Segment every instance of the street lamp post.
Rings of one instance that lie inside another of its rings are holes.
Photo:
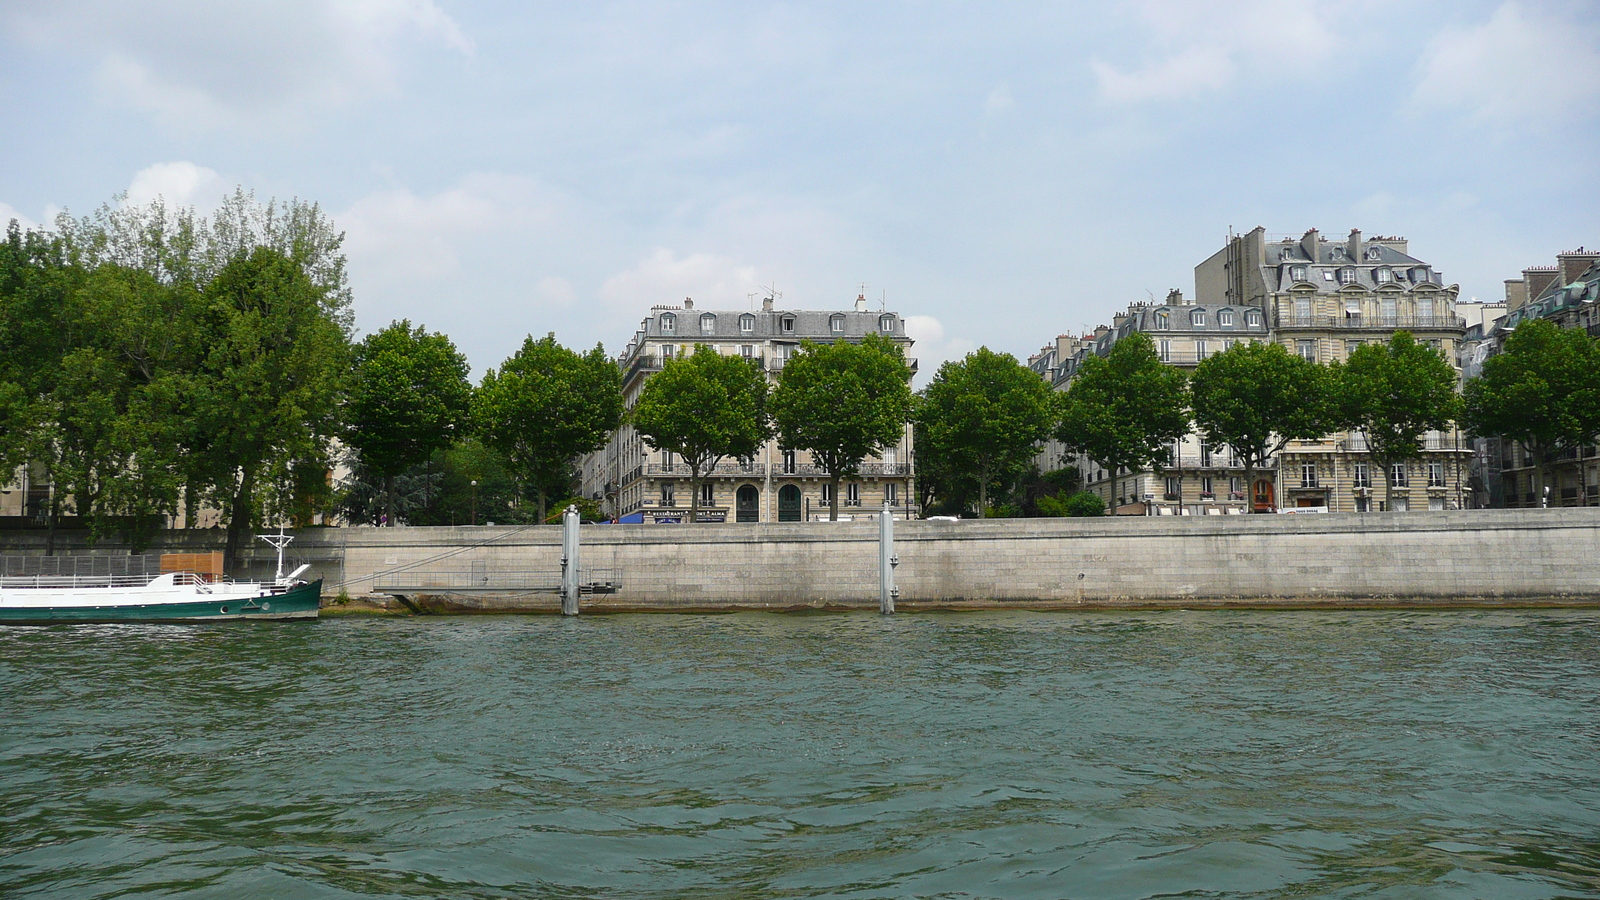
[[[472,492],[471,497],[471,525],[476,526],[476,502],[478,481],[474,479],[471,483]]]

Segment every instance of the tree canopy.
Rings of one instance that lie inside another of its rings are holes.
[[[901,347],[882,335],[870,334],[859,344],[842,341],[831,344],[803,343],[800,351],[785,363],[778,386],[772,393],[769,406],[780,443],[786,449],[806,450],[831,479],[830,518],[838,520],[840,479],[856,477],[863,459],[900,442],[912,408],[909,374]]]
[[[1462,412],[1455,370],[1439,351],[1415,341],[1410,332],[1396,331],[1387,343],[1366,343],[1352,352],[1343,364],[1334,363],[1329,375],[1336,400],[1335,415],[1345,427],[1363,433],[1370,455],[1382,468],[1391,510],[1393,506],[1393,465],[1422,456],[1422,439],[1427,431],[1447,429]]]
[[[519,350],[498,368],[487,371],[474,395],[472,405],[472,424],[484,443],[505,455],[518,479],[536,493],[539,522],[545,520],[551,483],[561,481],[576,455],[601,447],[622,418],[620,372],[598,344],[584,355],[558,344],[553,332],[538,340],[528,336]]]
[[[394,480],[403,471],[451,445],[464,432],[470,412],[472,390],[467,362],[448,337],[402,320],[366,337],[355,348],[347,411],[349,443],[358,450],[365,465],[384,482],[386,518],[391,525],[395,523]]]
[[[958,476],[975,482],[980,517],[988,514],[989,490],[998,482],[1013,480],[1026,472],[1040,442],[1048,437],[1057,417],[1056,397],[1047,383],[1009,354],[997,354],[983,346],[960,361],[943,364],[923,392],[916,409],[919,469],[925,465],[951,482]]]
[[[1546,465],[1552,464],[1556,451],[1585,447],[1600,440],[1600,343],[1579,329],[1563,329],[1546,320],[1526,320],[1507,337],[1501,352],[1485,360],[1481,376],[1467,383],[1464,392],[1465,419],[1472,432],[1481,436],[1501,436],[1519,441]]]
[[[767,407],[768,382],[752,362],[741,357],[720,354],[710,346],[698,345],[692,354],[667,361],[662,370],[647,380],[631,413],[631,423],[651,449],[676,453],[691,470],[691,522],[698,520],[700,485],[704,476],[724,458],[751,459],[772,433]]]
[[[1288,441],[1320,437],[1333,429],[1333,412],[1327,388],[1326,369],[1289,352],[1279,343],[1241,342],[1200,362],[1191,378],[1190,387],[1195,426],[1210,445],[1228,444],[1243,462],[1247,492],[1252,490],[1255,469],[1280,451]]]
[[[1115,342],[1105,357],[1089,355],[1066,391],[1061,423],[1056,436],[1071,450],[1080,451],[1106,468],[1115,480],[1123,469],[1134,471],[1162,465],[1171,443],[1189,432],[1188,389],[1186,374],[1160,361],[1149,335],[1135,331]]]

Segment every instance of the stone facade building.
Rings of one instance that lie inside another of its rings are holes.
[[[870,311],[863,296],[848,310],[775,309],[776,298],[768,297],[759,311],[700,310],[687,298],[682,306],[655,306],[619,356],[625,407],[633,408],[647,379],[673,358],[691,354],[699,344],[751,360],[776,384],[787,361],[803,342],[857,341],[875,332],[910,350],[903,317],[892,311]],[[724,460],[703,483],[699,507],[702,521],[775,522],[826,519],[830,505],[828,475],[803,451],[784,451],[774,438],[750,460]],[[690,514],[690,469],[670,453],[652,450],[626,422],[603,447],[580,460],[584,496],[600,500],[607,515],[624,522],[681,522]],[[899,443],[860,465],[860,479],[840,483],[841,518],[855,511],[880,511],[886,500],[902,517],[915,515],[912,431],[908,423]],[[916,361],[908,357],[908,379],[916,372]]]

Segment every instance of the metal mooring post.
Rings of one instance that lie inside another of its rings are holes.
[[[899,593],[894,581],[894,570],[900,562],[894,553],[893,524],[893,512],[887,499],[879,519],[880,606],[880,612],[885,615],[893,614],[895,610],[895,602]]]
[[[569,505],[563,515],[562,548],[562,615],[575,616],[579,614],[579,514],[575,505]]]

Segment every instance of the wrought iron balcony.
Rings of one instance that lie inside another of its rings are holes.
[[[1290,314],[1279,316],[1279,329],[1354,330],[1466,330],[1465,319],[1453,316],[1335,316],[1317,315],[1303,316]]]
[[[763,477],[766,472],[766,465],[762,463],[743,464],[739,463],[723,463],[701,473],[701,477]],[[670,465],[654,463],[645,466],[645,473],[651,476],[690,478],[692,474],[689,465],[676,463]]]

